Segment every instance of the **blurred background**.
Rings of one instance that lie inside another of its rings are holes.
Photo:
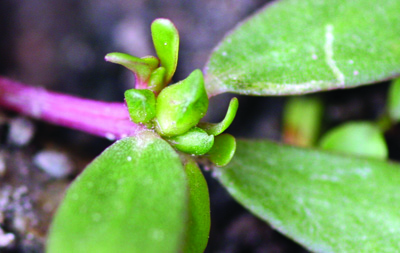
[[[181,40],[178,67],[173,80],[182,80],[196,68],[202,69],[213,49],[229,30],[268,2],[264,0],[171,0],[167,1],[155,0],[1,0],[0,5],[0,74],[31,85],[88,98],[107,101],[122,101],[124,90],[134,87],[134,76],[122,67],[104,62],[104,55],[113,51],[129,53],[136,56],[155,55],[150,34],[150,24],[157,16],[172,19],[179,31]],[[10,112],[0,111],[0,252],[42,252],[48,224],[66,186],[93,158],[110,145],[110,141],[75,131],[24,118]],[[210,188],[212,225],[207,252],[308,252],[301,247],[283,236],[249,213],[231,198],[210,173],[205,173]],[[228,132],[237,137],[281,139],[281,118],[285,97],[252,97],[238,96],[240,104],[238,115]],[[370,86],[348,91],[337,91],[322,94],[326,107],[326,123],[333,125],[351,119],[367,119],[375,117],[384,109],[387,84],[377,86]],[[208,121],[219,121],[225,113],[232,94],[224,94],[211,99]],[[48,171],[49,163],[56,164],[63,173],[57,179]],[[17,140],[20,135],[27,137],[23,140]]]

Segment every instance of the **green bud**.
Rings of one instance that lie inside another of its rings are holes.
[[[166,85],[165,81],[164,83],[165,75],[166,71],[164,67],[160,67],[155,70],[152,73],[150,77],[148,85],[148,89],[152,90],[154,92],[159,93]]]
[[[319,97],[311,96],[302,96],[298,97],[289,97],[285,105],[283,115],[283,138],[285,142],[291,145],[304,146],[314,146],[315,143],[320,133],[321,124],[323,116],[323,104]]]
[[[236,150],[236,143],[235,139],[232,135],[228,134],[222,134],[220,135],[215,137],[214,144],[212,148],[207,154],[208,157],[210,161],[214,163],[216,166],[221,167],[226,165],[230,162],[234,155]]]
[[[165,79],[165,83],[169,83],[172,77],[175,72],[177,66],[179,47],[179,35],[177,29],[171,21],[167,19],[160,18],[152,22],[151,29],[154,47],[160,60],[161,66],[165,67],[166,71]]]
[[[236,98],[232,98],[229,105],[225,118],[219,123],[213,123],[203,122],[199,123],[199,127],[203,129],[209,134],[216,136],[224,132],[231,124],[236,115],[236,114],[238,107],[238,99]]]
[[[133,122],[138,123],[142,123],[146,124],[155,117],[156,113],[156,101],[154,93],[152,91],[144,89],[130,89],[125,92],[125,98],[129,113],[130,116]]]
[[[159,64],[159,60],[155,57],[151,56],[140,58],[135,57],[128,54],[120,53],[114,52],[116,53],[110,53],[105,56],[106,61],[122,65],[130,70],[135,74],[136,80],[136,88],[143,88],[147,87],[147,82],[148,82],[152,72],[157,68]]]
[[[323,149],[338,152],[356,155],[381,159],[387,159],[388,155],[388,148],[383,134],[377,126],[371,122],[365,121],[354,121],[352,122],[347,122],[332,129],[325,134],[321,139],[319,146]]]
[[[214,135],[209,135],[203,130],[197,127],[194,127],[184,134],[172,137],[166,139],[171,145],[180,151],[194,155],[202,155],[208,152],[212,147],[214,143]]]
[[[180,135],[186,132],[191,128],[197,125],[200,119],[204,117],[208,107],[208,99],[204,84],[203,75],[200,70],[195,70],[184,80],[168,87],[167,87],[161,91],[157,99],[156,112],[156,130],[163,136],[171,136]]]

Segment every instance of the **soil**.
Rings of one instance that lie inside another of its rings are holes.
[[[203,67],[212,49],[224,35],[240,21],[268,2],[260,0],[241,0],[237,1],[217,0],[188,1],[180,0],[161,1],[157,0],[111,0],[2,0],[0,6],[0,74],[23,82],[53,90],[105,101],[122,101],[124,90],[133,87],[133,76],[122,68],[103,61],[105,53],[116,51],[129,53],[137,56],[154,55],[149,29],[151,21],[158,17],[170,18],[177,25],[181,38],[180,57],[175,80],[182,80],[194,69]],[[66,187],[92,159],[112,142],[83,133],[25,118],[8,111],[0,111],[0,252],[43,252],[48,225]],[[267,224],[252,215],[229,196],[216,180],[206,173],[211,199],[212,226],[207,252],[308,252],[304,248],[277,232]],[[280,139],[282,109],[285,98],[279,97],[260,98],[239,96],[240,104],[239,114],[228,132],[238,137]],[[377,117],[384,109],[386,85],[360,88],[346,92],[338,91],[323,94],[327,101],[325,122],[328,127],[350,119],[368,119]],[[211,101],[210,108],[216,108],[207,116],[210,121],[219,121],[227,109],[216,105],[227,104],[232,95],[226,94],[217,97]],[[394,130],[387,132],[391,140],[388,144],[396,148],[399,138],[398,131]],[[47,154],[42,162],[38,162],[38,156],[43,153]],[[58,155],[55,163],[49,153]],[[17,139],[21,134],[25,136],[22,141]],[[46,166],[46,162],[53,163],[53,167]],[[390,154],[398,159],[400,154]],[[54,175],[54,163],[58,166]],[[24,123],[16,125],[16,120]],[[19,131],[16,136],[11,131]]]

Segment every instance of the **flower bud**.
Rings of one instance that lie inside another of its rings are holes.
[[[201,118],[203,118],[208,108],[208,99],[204,84],[203,73],[199,70],[195,70],[184,80],[167,87],[161,91],[157,99],[156,110],[156,130],[163,136],[173,136],[180,135],[186,132],[191,128],[198,124]]]

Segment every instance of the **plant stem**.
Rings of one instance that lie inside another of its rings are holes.
[[[22,84],[12,80],[0,77],[0,107],[15,111],[34,118],[49,122],[54,124],[80,130],[95,135],[107,138],[111,140],[119,139],[128,136],[135,135],[144,130],[144,126],[136,124],[130,121],[128,111],[124,103],[110,102],[104,102],[85,99],[48,91],[39,87],[33,87]]]

